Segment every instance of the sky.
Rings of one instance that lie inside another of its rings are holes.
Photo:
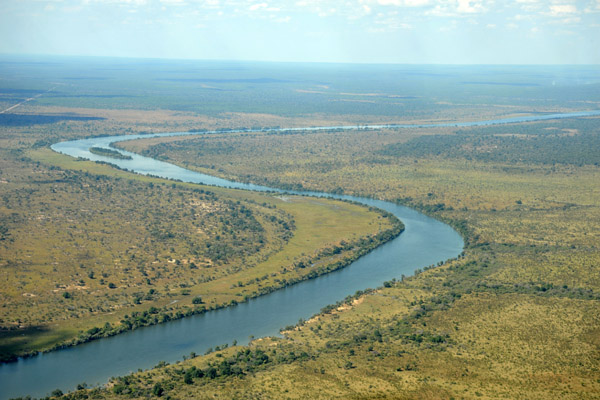
[[[37,54],[158,58],[300,62],[388,63],[413,64],[600,64],[600,0],[288,0],[0,0],[0,54]]]

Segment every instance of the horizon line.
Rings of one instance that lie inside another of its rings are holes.
[[[159,61],[214,62],[256,63],[285,64],[302,64],[325,65],[388,66],[398,65],[409,66],[417,66],[421,65],[432,66],[558,66],[567,66],[578,67],[589,66],[600,67],[600,63],[596,64],[576,63],[487,63],[429,63],[425,62],[421,63],[407,62],[360,62],[338,61],[300,61],[278,60],[245,59],[193,58],[144,57],[130,56],[104,55],[51,54],[35,53],[4,53],[0,52],[0,59],[12,57],[17,58],[21,57],[42,58],[46,58],[85,59],[135,61]]]

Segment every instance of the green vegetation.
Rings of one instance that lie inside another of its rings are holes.
[[[4,359],[112,335],[141,326],[159,323],[239,302],[344,266],[357,257],[398,234],[403,227],[394,217],[361,206],[337,201],[308,199],[300,197],[279,198],[269,195],[179,183],[135,175],[101,164],[77,160],[57,154],[36,144],[42,140],[34,128],[26,128],[28,142],[12,139],[19,134],[12,127],[3,137],[0,194],[3,200],[0,210],[1,242],[0,268],[2,272],[0,319],[0,356]],[[300,268],[308,262],[316,263],[316,267]]]
[[[600,174],[593,150],[600,135],[598,117],[482,128],[414,131],[379,131],[220,135],[191,138],[148,139],[121,145],[200,170],[209,170],[216,157],[228,160],[212,169],[213,173],[259,183],[369,195],[410,205],[451,223],[464,234],[467,244],[464,255],[396,282],[387,282],[381,289],[322,310],[326,313],[286,332],[286,338],[255,341],[250,351],[307,353],[309,358],[282,363],[275,356],[263,369],[227,378],[199,379],[188,385],[180,385],[172,370],[209,365],[211,358],[202,358],[136,375],[133,379],[152,379],[173,388],[164,394],[179,398],[280,398],[362,398],[366,397],[397,398],[595,398],[599,390],[598,323],[600,316],[600,274],[596,267],[600,261],[600,198],[597,190]],[[526,151],[533,142],[540,152]],[[432,135],[447,146],[441,148]],[[119,397],[105,392],[107,398]]]
[[[152,111],[149,123],[164,110],[176,111],[179,119],[188,121],[199,114],[210,123],[198,124],[189,128],[224,128],[274,126],[299,126],[298,121],[290,125],[290,119],[298,119],[315,126],[320,121],[353,121],[359,123],[388,121],[429,120],[457,121],[478,119],[519,113],[591,108],[600,100],[598,78],[599,74],[597,66],[463,66],[459,67],[412,65],[328,65],[278,64],[243,62],[197,62],[186,60],[102,60],[95,58],[68,58],[44,60],[39,63],[20,57],[3,56],[0,60],[0,75],[7,78],[0,82],[0,105],[9,106],[53,88],[30,104],[45,108],[45,112],[35,113],[62,117],[66,121],[75,106],[88,117],[90,110],[115,110],[125,114],[130,110]],[[136,119],[129,125],[143,124],[142,119]],[[492,75],[496,84],[487,84]],[[243,124],[237,124],[240,116],[244,118]],[[0,119],[9,118],[0,113]],[[96,113],[94,117],[107,117]]]
[[[384,240],[401,229],[398,223],[348,203],[343,214],[330,201],[291,197],[287,198],[172,183],[132,175],[103,165],[66,159],[45,149],[51,143],[72,138],[126,133],[405,122],[412,123],[467,121],[527,114],[600,108],[599,71],[595,66],[569,67],[315,66],[172,62],[112,62],[108,68],[86,61],[45,64],[42,75],[39,65],[17,61],[0,65],[0,105],[9,106],[56,85],[56,89],[0,118],[0,195],[5,196],[0,224],[2,316],[14,329],[0,332],[0,340],[7,355],[102,336],[236,302],[345,264],[359,253],[346,251],[364,239],[357,232]],[[407,204],[451,224],[465,236],[466,246],[463,256],[384,284],[381,289],[360,293],[324,309],[322,314],[287,330],[283,338],[259,339],[244,347],[222,345],[205,355],[112,380],[106,388],[87,389],[85,383],[64,398],[429,398],[538,398],[592,399],[600,394],[600,278],[599,117],[473,128],[442,128],[236,134],[223,132],[184,139],[175,137],[122,143],[122,147],[214,175],[280,187],[362,195]],[[39,248],[59,261],[41,262],[27,246],[31,237],[41,242]],[[226,210],[238,212],[239,233],[220,219]],[[127,212],[148,195],[148,206],[130,211],[146,222],[138,227]],[[205,246],[218,236],[227,245],[213,253]],[[153,220],[152,205],[177,221]],[[192,208],[208,222],[179,220],[192,214]],[[98,204],[107,196],[126,211]],[[156,253],[137,247],[160,240]],[[22,296],[38,287],[45,288],[44,296]],[[323,258],[323,269],[301,268]],[[189,202],[190,198],[215,207],[205,210]],[[93,259],[78,260],[88,250]],[[142,271],[138,259],[147,260]]]
[[[520,163],[533,164],[600,165],[600,137],[597,119],[580,119],[576,121],[564,120],[532,124],[524,124],[509,126],[495,126],[457,131],[455,135],[436,135],[420,136],[402,144],[391,145],[379,152],[383,155],[399,157],[417,157],[422,158],[436,156],[452,159],[461,159],[508,164]]]
[[[116,150],[96,147],[92,147],[90,148],[89,149],[90,153],[117,159],[123,159],[128,160],[132,159],[132,157],[128,155],[123,154],[120,152]]]

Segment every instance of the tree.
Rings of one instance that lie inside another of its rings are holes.
[[[187,384],[193,384],[194,371],[191,369],[187,370],[184,377],[184,383]]]
[[[217,370],[213,367],[210,367],[206,372],[206,374],[205,375],[211,379],[212,379],[216,378],[217,374]]]
[[[156,383],[153,388],[153,394],[158,397],[161,397],[164,392],[164,390],[161,384],[162,383]]]

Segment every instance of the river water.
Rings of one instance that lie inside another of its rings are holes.
[[[144,328],[70,348],[0,365],[0,399],[29,395],[37,397],[48,395],[54,389],[73,390],[77,384],[85,382],[89,385],[103,384],[111,377],[154,366],[160,361],[175,362],[191,352],[202,353],[209,348],[236,340],[240,344],[248,344],[249,336],[260,337],[278,334],[280,328],[296,323],[300,318],[307,319],[322,308],[360,290],[380,286],[386,280],[412,274],[414,270],[457,256],[463,249],[462,237],[449,226],[406,207],[383,201],[357,197],[314,192],[291,192],[287,193],[351,200],[389,211],[404,222],[405,230],[401,235],[357,260],[344,269],[288,287],[235,306],[159,325]],[[111,143],[142,138],[207,134],[203,133],[177,133],[101,137],[57,143],[51,147],[55,151],[75,157],[108,162],[137,173],[190,182],[249,190],[283,192],[269,187],[234,182],[187,170],[171,164],[124,151],[132,160],[120,160],[89,153],[89,147],[110,148]],[[295,128],[290,130],[306,130],[402,128],[450,126],[454,127],[479,126],[600,115],[600,110],[574,113],[530,116],[507,119],[461,123],[410,125],[384,125]],[[291,129],[276,129],[283,132]]]

